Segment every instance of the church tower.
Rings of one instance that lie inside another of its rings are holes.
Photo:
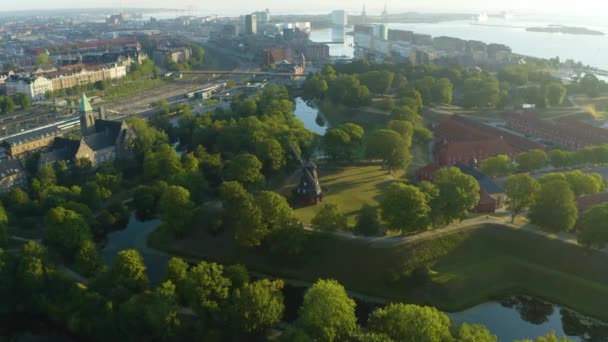
[[[86,136],[95,133],[95,115],[92,107],[88,99],[84,93],[82,93],[80,104],[80,117],[81,131],[83,136]]]

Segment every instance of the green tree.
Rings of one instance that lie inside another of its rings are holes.
[[[173,147],[167,144],[161,144],[153,153],[152,150],[147,150],[145,153],[143,165],[144,169],[144,177],[149,180],[167,180],[183,171],[181,159],[180,158]]]
[[[388,122],[387,128],[396,132],[407,142],[411,142],[413,138],[414,134],[414,126],[411,122],[403,120],[392,120]]]
[[[92,234],[90,228],[84,219],[78,213],[61,207],[57,207],[50,210],[47,214],[46,219],[47,229],[45,237],[49,244],[56,248],[65,256],[70,257],[75,254],[85,241],[92,239]]]
[[[159,205],[161,217],[171,231],[172,231],[178,236],[183,236],[192,220],[192,216],[194,209],[194,204],[190,199],[190,191],[179,186],[169,186],[161,196],[160,199]]]
[[[606,188],[601,175],[597,173],[584,173],[579,170],[576,170],[571,172],[565,173],[565,177],[570,186],[574,193],[576,197],[583,195],[599,193],[599,192]]]
[[[472,324],[463,323],[460,327],[458,331],[457,342],[497,342],[498,338],[489,331],[485,326]]]
[[[528,71],[525,66],[517,65],[510,65],[501,69],[498,74],[499,81],[503,81],[519,86],[527,85],[529,76],[528,75]]]
[[[529,340],[531,339],[524,340],[520,340],[514,342],[574,342],[574,340],[572,340],[566,337],[558,338],[554,330],[552,332],[548,334],[545,336],[539,337],[535,340]]]
[[[531,151],[521,153],[516,157],[516,161],[518,170],[524,172],[528,172],[541,169],[547,165],[548,158],[546,153],[541,150],[529,150]]]
[[[281,321],[285,307],[283,301],[282,289],[284,286],[283,280],[273,280],[263,279],[251,283],[245,284],[241,289],[237,290],[234,296],[231,313],[236,324],[240,330],[247,333],[260,334]]]
[[[571,229],[574,225],[578,217],[578,212],[575,201],[575,197],[573,192],[565,181],[554,180],[554,181],[541,182],[540,190],[536,194],[534,203],[530,208],[529,217],[532,223],[536,224],[546,229],[554,231],[566,231]]]
[[[380,205],[383,219],[387,222],[390,228],[399,230],[403,233],[421,230],[426,228],[429,223],[429,216],[431,209],[427,203],[424,193],[414,186],[403,183],[397,182],[390,185],[389,189],[386,191],[380,200]]]
[[[571,153],[569,152],[556,149],[557,150],[552,150],[549,154],[549,161],[551,165],[557,168],[565,167],[571,165],[573,161],[572,158]]]
[[[280,143],[277,139],[268,138],[257,142],[255,147],[257,156],[259,157],[263,164],[264,174],[268,175],[274,172],[281,170],[286,164],[286,153]]]
[[[578,241],[585,246],[603,248],[608,242],[608,203],[598,205],[594,206],[586,211],[585,212],[582,217],[582,221],[578,233]]]
[[[293,209],[289,205],[285,197],[275,192],[269,191],[262,191],[255,195],[255,201],[262,213],[263,224],[271,230],[279,229],[290,224],[291,221],[296,219]]]
[[[88,276],[93,275],[102,267],[103,261],[95,243],[90,240],[86,240],[80,247],[75,257],[75,265],[77,270],[83,274]]]
[[[303,87],[304,95],[305,99],[319,99],[323,98],[326,93],[328,89],[328,85],[327,81],[321,75],[315,75],[306,79]]]
[[[476,179],[469,175],[463,173],[457,168],[453,167],[449,167],[438,170],[434,176],[436,185],[439,190],[438,196],[432,200],[431,204],[433,220],[440,224],[449,224],[455,220],[459,220],[464,218],[469,210],[473,209],[478,204],[480,197],[480,188]]]
[[[409,149],[410,145],[396,132],[391,130],[384,129],[374,132],[367,144],[367,153],[370,158],[382,159],[384,165],[390,174],[395,169],[407,169],[408,166],[412,159]]]
[[[348,228],[348,224],[346,216],[341,212],[337,204],[325,202],[321,205],[319,210],[316,214],[311,221],[313,227],[318,230],[329,232],[342,231],[346,231]]]
[[[464,106],[468,108],[476,107],[477,108],[486,108],[488,107],[493,108],[497,106],[501,98],[501,92],[499,82],[495,78],[489,77],[483,77],[473,76],[473,77],[466,79],[464,83]]]
[[[57,178],[54,170],[52,166],[53,165],[45,165],[39,172],[37,177],[40,182],[40,186],[42,190],[46,189],[49,187],[57,184]]]
[[[249,247],[259,246],[267,236],[270,231],[263,221],[263,214],[252,195],[248,193],[240,183],[236,182],[223,182],[220,188],[220,193],[227,215],[227,220],[235,231],[235,238],[241,245]]]
[[[143,258],[137,250],[129,249],[128,250],[119,251],[110,268],[109,273],[112,285],[117,287],[121,287],[133,292],[142,292],[148,288],[149,282]]]
[[[375,311],[370,315],[368,323],[369,329],[374,332],[384,334],[395,341],[412,342],[436,342],[453,341],[450,330],[451,323],[448,316],[434,308],[430,307],[423,307],[415,305],[397,304],[390,304],[384,308],[379,309]]]
[[[347,132],[339,128],[329,128],[323,138],[323,144],[324,150],[329,157],[335,160],[346,160],[347,158],[349,147],[351,141],[350,137]]]
[[[352,75],[339,75],[336,80],[331,82],[328,91],[328,95],[331,100],[336,103],[339,103],[351,108],[355,108],[360,107],[368,103],[370,99],[369,90],[366,86],[362,85],[357,77]]]
[[[545,86],[545,96],[550,106],[561,106],[566,96],[567,89],[561,84],[557,82],[553,82]]]
[[[48,54],[43,52],[37,55],[36,60],[35,62],[37,66],[43,66],[50,65],[51,63],[50,59]]]
[[[415,110],[408,106],[404,105],[403,106],[399,106],[393,109],[390,116],[391,120],[397,120],[406,121],[415,124],[419,122],[421,118],[419,114]]]
[[[303,303],[299,311],[299,323],[309,335],[318,341],[343,341],[357,332],[358,328],[356,321],[355,310],[356,303],[349,298],[343,286],[334,280],[319,280],[309,288],[304,296]]]
[[[379,94],[383,94],[387,92],[391,86],[393,82],[394,78],[394,73],[387,71],[372,71],[364,73],[358,75],[358,76],[362,84],[368,88],[372,93]]]
[[[594,98],[599,96],[601,92],[601,82],[594,74],[588,73],[580,80],[580,88],[584,93],[590,97]]]
[[[380,216],[377,208],[367,205],[366,205],[361,208],[357,217],[357,220],[355,228],[355,233],[365,236],[376,236],[380,234],[381,230]]]
[[[503,176],[508,174],[512,171],[513,167],[513,163],[510,157],[506,155],[498,155],[498,156],[486,159],[481,161],[480,166],[480,170],[484,173],[490,176]]]
[[[236,264],[234,265],[230,265],[225,267],[223,272],[225,277],[231,281],[231,285],[233,289],[241,289],[246,284],[250,283],[250,277],[246,267],[240,264]]]
[[[307,237],[302,223],[296,220],[292,220],[286,225],[278,228],[271,231],[267,240],[267,247],[273,255],[280,257],[280,260],[287,261],[291,261],[301,255],[304,250],[307,241]]]
[[[512,216],[512,223],[514,220],[516,215],[526,209],[531,207],[534,203],[535,195],[540,189],[540,184],[529,175],[521,174],[519,175],[512,175],[505,181],[504,186],[507,197],[507,204]]]
[[[437,80],[432,87],[432,94],[433,102],[444,104],[451,104],[453,97],[453,84],[449,79],[445,78],[440,78],[442,79]]]
[[[225,179],[229,181],[236,181],[246,185],[250,185],[260,183],[264,181],[264,175],[261,173],[263,165],[257,157],[251,154],[243,153],[236,156],[228,162],[224,171]]]
[[[193,309],[198,314],[202,317],[209,317],[209,315],[217,313],[226,303],[229,297],[229,292],[231,284],[229,279],[225,278],[223,274],[223,266],[213,263],[208,263],[203,261],[191,268],[186,281],[186,297],[189,304]]]

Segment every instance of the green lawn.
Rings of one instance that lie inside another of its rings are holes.
[[[377,206],[379,197],[392,181],[403,176],[403,172],[399,171],[390,175],[378,165],[368,166],[348,166],[342,167],[323,165],[319,166],[320,183],[325,192],[325,196],[324,201],[338,204],[340,208],[347,216],[351,225],[355,223],[356,216],[361,207],[365,205]],[[297,216],[303,223],[309,223],[319,210],[319,206],[307,206],[295,210]],[[283,192],[288,194],[295,186],[295,184],[287,184]]]
[[[227,264],[242,263],[252,270],[270,275],[308,282],[313,282],[320,278],[334,278],[346,286],[350,291],[380,298],[433,305],[447,311],[457,311],[502,295],[528,294],[540,297],[608,322],[608,272],[604,271],[608,259],[606,255],[545,238],[534,234],[497,227],[457,233],[411,244],[386,247],[374,247],[364,242],[340,239],[311,233],[311,240],[303,258],[305,262],[299,265],[287,264],[282,260],[268,255],[259,249],[248,249],[237,246],[228,233],[216,238],[199,231],[186,240],[160,243],[161,239],[151,239],[155,246],[176,254],[215,261]],[[425,287],[414,289],[408,279],[400,276],[423,264],[428,266],[434,271],[433,282]]]

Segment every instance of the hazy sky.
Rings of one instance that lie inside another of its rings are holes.
[[[336,8],[344,8],[354,12],[359,12],[365,1],[369,13],[381,12],[385,0],[304,0],[299,1],[289,0],[169,0],[53,0],[22,0],[18,1],[0,0],[3,3],[0,10],[45,9],[106,7],[110,8],[127,7],[143,7],[186,8],[191,7],[198,11],[216,14],[231,14],[248,12],[258,9],[268,8],[275,13],[292,13],[297,11],[311,13],[323,13]],[[387,0],[389,12],[393,12],[409,10],[414,11],[452,11],[457,10],[469,12],[477,12],[510,9],[520,11],[551,12],[581,15],[585,14],[605,16],[608,11],[608,0],[507,0],[503,1],[485,0]]]

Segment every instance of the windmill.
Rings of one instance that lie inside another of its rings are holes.
[[[300,155],[294,147],[290,146],[296,158],[302,166],[302,172],[300,180],[297,186],[292,191],[296,198],[306,205],[316,205],[323,201],[323,192],[319,182],[317,166],[314,162],[310,161],[305,163]]]

